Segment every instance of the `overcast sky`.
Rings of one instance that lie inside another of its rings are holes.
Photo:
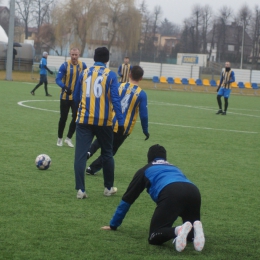
[[[192,9],[194,5],[198,4],[202,6],[207,5],[211,6],[215,15],[222,6],[227,6],[231,7],[236,13],[244,4],[247,4],[252,10],[257,4],[260,8],[260,0],[246,0],[248,1],[242,0],[200,0],[146,0],[146,3],[150,10],[152,11],[156,5],[161,5],[163,12],[162,18],[166,18],[172,22],[178,24],[182,24],[183,20],[190,17]],[[137,0],[138,4],[142,2],[142,0]]]

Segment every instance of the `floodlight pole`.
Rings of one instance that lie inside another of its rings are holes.
[[[15,11],[15,0],[11,0],[10,3],[10,16],[9,21],[8,40],[8,46],[7,53],[6,72],[6,80],[12,81],[12,75],[13,57],[13,53],[14,33],[14,29]]]
[[[244,45],[245,31],[245,26],[243,21],[243,32],[242,39],[241,54],[241,60],[240,69],[243,69],[243,61],[244,49]]]

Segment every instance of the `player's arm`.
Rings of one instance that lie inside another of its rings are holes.
[[[235,82],[235,75],[234,71],[232,71],[230,76],[230,80],[229,83]]]
[[[73,92],[73,96],[74,104],[78,107],[79,104],[81,100],[81,96],[82,82],[84,74],[84,71],[83,71],[78,78],[77,83],[76,81],[75,87]]]
[[[87,70],[87,65],[83,62],[83,72],[86,68]]]
[[[122,68],[122,65],[120,65],[118,69],[118,74],[121,78],[122,76],[121,72]]]
[[[50,74],[54,74],[53,73],[47,66],[47,62],[46,59],[43,59],[43,62],[42,67],[47,70]]]
[[[56,77],[56,81],[55,79],[57,85],[62,88],[65,88],[66,86],[63,82],[62,80],[66,74],[67,69],[65,63],[63,63],[60,67]]]
[[[103,227],[102,229],[110,229],[115,230],[121,225],[123,220],[125,217],[131,206],[134,202],[139,196],[145,188],[145,179],[144,170],[146,168],[143,168],[137,171],[127,189],[127,190],[123,196],[121,201],[114,214],[110,222],[110,226]]]
[[[123,134],[124,130],[123,124],[124,126],[124,120],[121,107],[120,99],[118,91],[118,83],[116,73],[111,71],[109,76],[111,80],[112,81],[110,81],[108,77],[108,82],[112,82],[111,83],[110,86],[110,95],[111,101],[113,105],[113,110],[115,111],[118,122],[119,127],[118,128],[118,132],[119,134]]]
[[[139,111],[139,116],[141,121],[141,125],[143,130],[143,132],[146,137],[145,141],[146,140],[148,139],[150,135],[148,131],[148,110],[147,105],[148,107],[147,100],[147,96],[145,92],[143,91],[141,91],[139,98],[140,98]]]
[[[217,92],[218,92],[222,84],[224,77],[223,78],[223,73],[222,71],[221,76],[219,86],[218,85]]]

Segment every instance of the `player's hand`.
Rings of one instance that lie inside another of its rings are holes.
[[[149,139],[150,135],[151,134],[147,133],[144,135],[146,136],[145,141]]]
[[[64,91],[67,95],[71,95],[72,93],[71,89],[67,88],[69,87],[64,87],[65,90]]]
[[[104,226],[100,228],[103,230],[113,230],[109,227],[111,226]]]
[[[118,126],[118,129],[117,134],[119,135],[123,135],[124,133],[124,126],[122,125],[123,126]]]
[[[219,86],[216,91],[217,93],[219,91],[220,87],[221,86]]]
[[[50,71],[50,74],[53,75],[54,74],[53,71]]]

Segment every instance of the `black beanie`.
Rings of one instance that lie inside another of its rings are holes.
[[[152,162],[155,158],[161,158],[165,160],[167,159],[166,156],[166,151],[164,147],[159,145],[160,144],[156,144],[156,145],[151,146],[148,151],[147,158],[148,156],[148,163]]]
[[[96,62],[100,62],[107,63],[109,60],[109,50],[105,47],[100,47],[96,49],[95,48],[94,61]]]

